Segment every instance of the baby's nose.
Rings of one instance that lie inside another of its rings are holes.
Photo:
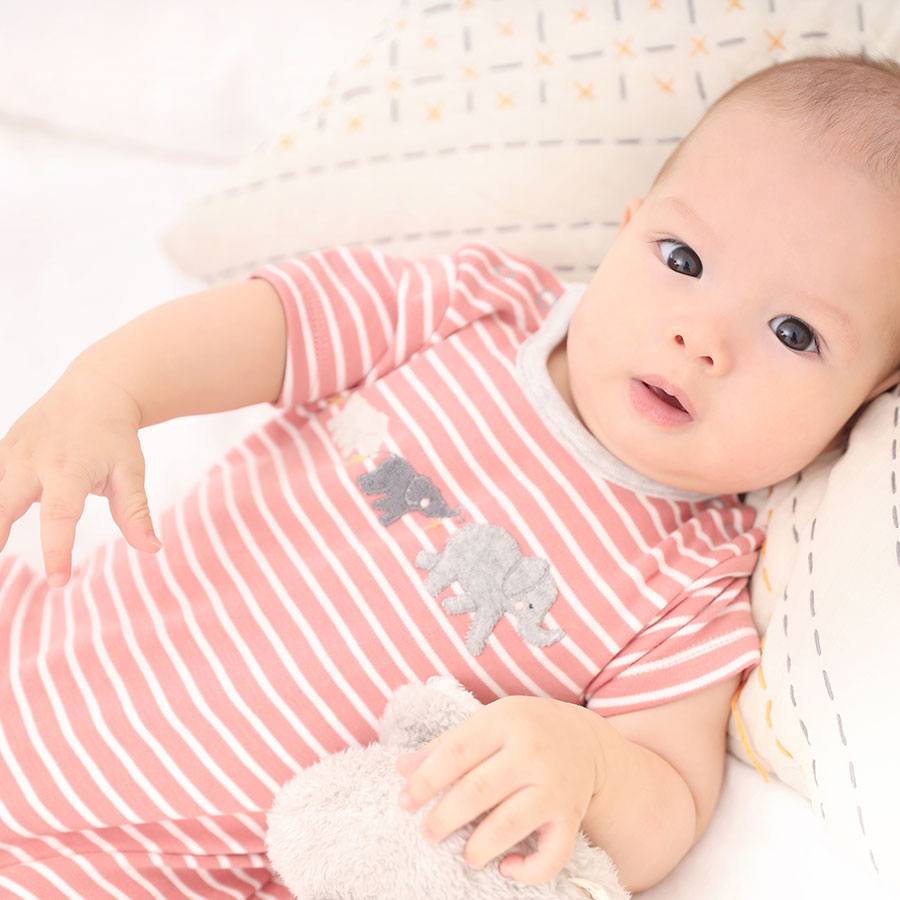
[[[710,324],[694,325],[679,323],[671,328],[671,339],[681,348],[713,374],[725,374],[731,367],[731,356],[724,337],[716,327]]]
[[[675,334],[675,342],[681,346],[686,346],[686,342],[684,336],[680,334]],[[715,362],[712,356],[704,355],[699,357],[700,360],[705,362],[711,365],[715,365]]]

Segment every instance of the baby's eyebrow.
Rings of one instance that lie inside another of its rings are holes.
[[[696,212],[696,211],[685,202],[679,198],[674,196],[665,196],[660,199],[660,203],[667,204],[683,217],[687,219],[699,230],[703,232],[705,237],[709,239],[713,237],[713,231]]]
[[[791,299],[796,298],[812,311],[810,318],[817,318],[821,315],[831,319],[835,327],[841,332],[843,337],[852,345],[852,349],[858,349],[859,341],[851,318],[846,311],[838,304],[803,290],[797,290],[791,295]]]

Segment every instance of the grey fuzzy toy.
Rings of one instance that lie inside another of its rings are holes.
[[[398,796],[405,780],[395,771],[397,756],[417,749],[452,726],[463,723],[481,704],[450,677],[435,677],[424,684],[403,686],[391,697],[379,725],[379,743],[345,750],[322,760],[297,775],[282,788],[269,815],[267,840],[270,862],[298,900],[422,900],[428,896],[451,900],[627,900],[629,893],[619,884],[613,863],[604,851],[591,847],[579,832],[574,853],[564,870],[549,882],[532,887],[500,875],[496,859],[481,870],[470,869],[462,859],[463,848],[475,824],[464,826],[438,845],[428,844],[419,831],[421,820],[432,804],[412,814],[398,806]],[[515,852],[530,853],[535,845],[531,839],[516,846]]]

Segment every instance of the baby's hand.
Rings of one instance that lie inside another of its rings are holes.
[[[603,767],[601,731],[594,726],[600,717],[581,707],[552,699],[515,696],[489,703],[463,724],[448,731],[415,753],[402,755],[396,764],[400,774],[409,777],[399,803],[414,811],[441,791],[447,789],[423,821],[423,834],[437,843],[484,812],[491,811],[470,836],[465,849],[466,862],[479,869],[533,832],[538,832],[538,848],[532,855],[509,854],[500,864],[500,873],[526,884],[537,884],[549,880],[566,865],[574,849],[575,838],[593,795],[601,788]]]
[[[99,374],[72,365],[50,390],[19,418],[0,442],[0,550],[6,545],[12,523],[24,515],[33,502],[40,502],[40,536],[48,582],[56,587],[69,581],[76,523],[82,514],[87,493],[108,497],[111,515],[131,547],[153,553],[162,545],[154,535],[144,490],[144,461],[137,434],[141,417],[140,408],[127,392]]]

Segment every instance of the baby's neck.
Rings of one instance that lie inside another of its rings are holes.
[[[553,384],[567,405],[577,417],[581,420],[570,389],[567,357],[566,342],[565,337],[549,354],[547,360],[547,371]]]

